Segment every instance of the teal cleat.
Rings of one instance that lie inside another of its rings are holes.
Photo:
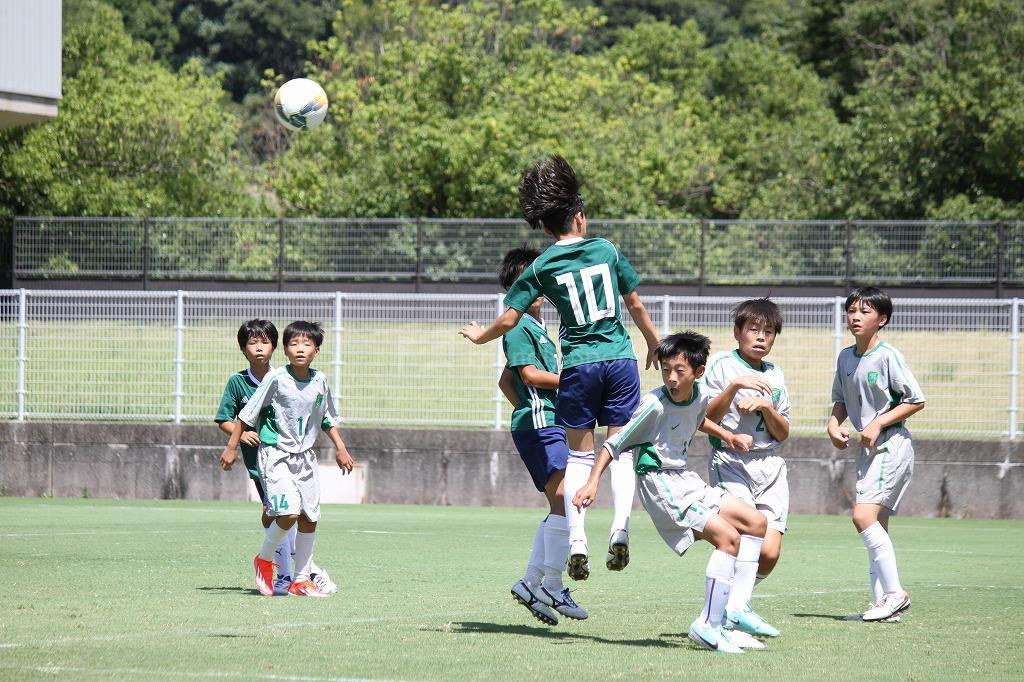
[[[777,637],[781,634],[778,629],[768,623],[756,613],[748,609],[740,612],[727,612],[725,622],[722,626],[726,629],[735,629],[753,635],[768,637]]]
[[[689,630],[688,637],[702,647],[721,653],[740,654],[744,653],[743,649],[732,641],[728,633],[721,628],[713,628],[708,624],[699,620],[694,621]]]

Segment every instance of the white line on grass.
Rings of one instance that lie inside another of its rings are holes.
[[[131,668],[94,668],[47,665],[45,666],[2,666],[3,669],[11,670],[32,671],[50,674],[77,674],[140,675],[156,677],[166,677],[170,676],[207,679],[212,678],[230,678],[276,680],[299,682],[401,682],[397,680],[383,680],[370,678],[326,677],[295,675],[264,674],[251,672],[150,670]]]

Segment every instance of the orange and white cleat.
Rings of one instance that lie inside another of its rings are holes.
[[[253,562],[256,574],[255,579],[255,585],[260,594],[266,596],[273,596],[274,592],[273,583],[275,566],[272,561],[264,560],[257,554],[254,558]]]
[[[295,596],[304,596],[322,598],[328,597],[328,595],[319,589],[315,583],[308,579],[303,580],[298,580],[293,582],[288,589],[289,594]]]

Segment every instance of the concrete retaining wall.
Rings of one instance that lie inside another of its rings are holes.
[[[0,422],[0,495],[162,499],[246,500],[248,478],[240,462],[230,473],[222,472],[217,463],[225,438],[213,425],[180,425]],[[352,455],[366,466],[366,501],[372,503],[443,504],[489,506],[540,506],[542,502],[505,431],[346,429],[343,434]],[[1024,519],[1024,444],[1017,442],[931,441],[918,440],[914,480],[900,510],[902,515]],[[853,451],[835,451],[825,438],[792,438],[783,451],[788,461],[792,513],[846,514],[851,509],[855,479]],[[706,479],[708,446],[705,438],[697,438],[690,466]],[[324,464],[334,461],[328,440],[322,438],[318,448]],[[598,505],[607,506],[609,495],[605,481]]]

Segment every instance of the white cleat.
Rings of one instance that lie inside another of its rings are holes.
[[[568,559],[566,572],[572,580],[582,581],[587,580],[590,574],[588,549],[585,541],[579,540],[570,542],[570,551]]]
[[[901,594],[886,594],[882,598],[876,605],[866,611],[862,616],[862,620],[867,622],[886,621],[896,616],[902,611],[910,606],[910,599],[908,593],[904,592]]]
[[[563,588],[558,594],[554,594],[542,586],[541,586],[537,593],[537,598],[543,603],[552,608],[562,615],[574,620],[583,620],[588,618],[588,612],[576,603],[571,596],[568,588]]]
[[[611,534],[609,541],[609,548],[606,557],[606,566],[608,570],[617,571],[622,571],[629,564],[629,544],[627,531],[623,529],[616,529]]]
[[[338,592],[338,587],[330,578],[326,570],[320,568],[319,572],[311,573],[310,575],[310,579],[316,586],[319,590],[325,594],[332,594]]]
[[[731,639],[733,643],[743,649],[766,649],[765,644],[753,636],[740,630],[728,630],[728,635]]]
[[[558,621],[557,615],[545,604],[540,601],[529,584],[522,580],[520,580],[512,586],[511,591],[514,600],[526,607],[535,618],[543,623],[550,625],[557,625]]]
[[[688,635],[689,638],[700,646],[721,653],[743,654],[743,649],[735,643],[727,632],[720,627],[714,628],[698,619],[691,624]]]

